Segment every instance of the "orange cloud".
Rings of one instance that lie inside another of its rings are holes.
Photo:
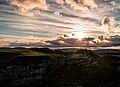
[[[18,13],[27,14],[27,13],[29,10],[33,10],[34,8],[38,8],[43,10],[47,10],[48,9],[48,5],[46,4],[46,0],[8,0],[9,4],[18,6],[19,7],[18,12]]]
[[[84,11],[84,10],[88,11],[86,10],[93,8],[97,8],[97,3],[96,5],[95,0],[56,0],[57,3],[62,4],[66,3],[66,4],[70,5],[70,6],[75,8],[75,9]]]

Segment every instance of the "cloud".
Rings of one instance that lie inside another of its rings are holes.
[[[97,8],[98,7],[96,3],[95,4],[95,0],[57,0],[55,1],[59,4],[65,4],[65,2],[68,6],[69,4],[71,8],[72,7],[77,10],[86,11],[88,11],[90,9]]]
[[[120,46],[120,36],[118,35],[114,35],[116,36],[111,36],[105,39],[108,41],[109,41],[109,45],[112,46]]]
[[[95,48],[99,47],[97,48],[104,47],[115,47],[120,46],[120,36],[117,35],[113,36],[106,37],[102,36],[102,35],[95,38],[91,37],[85,37],[80,40],[77,38],[73,38],[71,37],[67,34],[60,34],[62,35],[57,35],[55,39],[51,40],[47,40],[35,39],[18,39],[20,40],[15,39],[11,39],[3,38],[4,39],[0,40],[1,44],[0,42],[0,47],[64,47],[62,48],[67,47],[97,47]]]
[[[61,10],[62,7],[62,10],[68,9],[70,8],[70,10],[79,10],[83,12],[89,12],[94,11],[95,8],[98,8],[98,0],[52,0],[54,1],[50,0],[8,0],[9,4],[17,6],[17,7],[16,9],[19,14],[29,16],[40,15],[40,10],[37,9],[39,9],[46,10],[50,12],[52,9],[52,11],[54,10],[55,14],[56,15],[60,15],[58,13],[56,14],[56,12],[60,12],[61,12]],[[54,9],[53,9],[56,5],[59,7],[56,7],[56,9]],[[58,11],[57,11],[56,10],[57,8]],[[69,8],[65,8],[68,7],[69,7]],[[57,4],[55,3],[58,3],[58,4]],[[59,5],[58,5],[59,4],[61,4]],[[36,9],[38,10],[35,10]],[[60,10],[58,10],[59,9],[60,9]]]
[[[70,37],[74,34],[70,35],[71,34],[67,35],[69,34],[60,34],[62,35],[58,35],[55,40],[50,40],[45,42],[48,43],[52,46],[58,47],[56,46],[61,47],[76,47],[83,46],[87,46],[91,44],[92,46],[91,42],[96,38],[88,37],[82,38],[80,41],[78,38]]]
[[[114,23],[116,22],[114,17],[104,17],[102,20],[102,26],[106,29],[104,30],[108,30],[106,32],[110,33],[111,31],[111,29]]]
[[[109,2],[114,6],[116,6],[116,2],[114,1]]]
[[[10,5],[14,5],[18,7],[17,11],[19,14],[26,15],[33,15],[29,13],[29,11],[34,9],[37,8],[43,10],[47,10],[48,8],[48,4],[47,6],[46,0],[8,0],[8,2]]]
[[[64,4],[65,3],[64,0],[56,0],[56,3],[60,4]]]
[[[120,46],[120,36],[117,35],[113,36],[105,37],[102,35],[95,38],[91,37],[85,37],[80,40],[77,38],[72,38],[68,36],[70,35],[65,34],[61,34],[63,35],[58,35],[58,37],[54,40],[50,40],[45,42],[48,43],[50,46],[55,47],[111,47],[112,46],[117,47],[115,46]]]
[[[78,38],[74,38],[70,37],[72,35],[68,34],[70,35],[66,34],[60,34],[62,35],[58,34],[55,38],[56,39],[50,40],[42,40],[38,38],[36,38],[36,39],[31,37],[30,39],[8,39],[6,38],[0,39],[1,44],[0,42],[0,46],[13,47],[21,46],[28,47],[28,46],[31,47],[73,47],[84,46],[88,46],[87,42],[88,43],[91,42],[94,38],[89,37],[85,38],[84,38],[80,40]]]
[[[92,8],[96,8],[97,7],[97,3],[96,5],[95,0],[80,0],[82,1],[78,3],[83,3],[84,6],[90,6]]]
[[[28,39],[14,39],[10,38],[12,39],[6,38],[4,38],[0,39],[0,47],[22,47],[20,46],[27,47],[32,47],[36,46],[39,47],[43,47],[47,45],[45,44],[44,40],[37,38],[32,38],[32,37]]]
[[[20,16],[19,20],[16,20],[19,17],[15,18],[17,16],[14,16],[9,18],[11,22],[6,22],[8,19],[3,17],[3,19],[1,16],[1,19],[6,20],[4,23],[8,23],[7,26],[11,28],[10,32],[6,29],[3,31],[1,32],[3,33],[7,31],[8,32],[4,34],[9,34],[13,35],[14,32],[16,32],[14,35],[19,35],[19,34],[23,35],[23,34],[27,36],[30,34],[33,34],[33,33],[30,32],[33,30],[35,36],[42,38],[42,37],[46,35],[41,35],[42,33],[46,34],[50,33],[46,31],[48,31],[52,32],[52,34],[68,32],[80,31],[84,31],[89,33],[93,35],[94,36],[100,34],[101,34],[101,29],[98,29],[99,25],[100,24],[98,24],[101,18],[101,17],[105,17],[101,14],[105,12],[101,12],[97,11],[95,12],[91,12],[87,14],[83,14],[77,11],[70,11],[69,6],[85,11],[89,11],[92,7],[93,8],[97,7],[97,5],[94,0],[59,0],[63,2],[62,4],[67,4],[67,6],[66,5],[62,5],[67,7],[65,9],[65,7],[63,8],[62,9],[55,5],[55,7],[55,8],[53,7],[52,11],[55,10],[54,14],[57,15],[63,14],[61,12],[62,12],[67,15],[66,16],[62,15],[65,17],[60,17],[52,15],[46,14],[45,12],[41,12],[41,19],[38,17],[38,20],[36,20],[37,18],[30,18],[29,20],[29,17],[25,18],[25,19]],[[54,40],[48,41],[48,44],[54,46],[54,45],[59,46],[77,46],[81,44],[82,44],[78,39],[65,37],[60,37]],[[32,9],[36,8],[36,4],[32,3],[37,1],[38,0],[28,0],[28,2],[26,3],[30,3],[32,4],[26,4],[25,0],[9,0],[11,1],[11,5],[15,5],[19,7],[18,12],[21,13],[25,14],[27,8],[28,12]],[[103,20],[102,25],[107,27],[107,30],[110,30],[112,26],[111,18],[107,17]],[[46,5],[49,3],[45,1],[40,0],[42,1],[40,2],[44,2],[45,6]],[[54,6],[54,5],[52,5],[57,3],[52,3],[50,6]],[[5,24],[1,24],[1,26],[6,26]],[[86,39],[82,42],[85,44]],[[12,28],[14,28],[17,30],[12,30]],[[19,1],[19,4],[18,2],[14,3],[16,2],[14,1]],[[17,33],[18,29],[20,32],[18,32]],[[102,10],[107,10],[105,9],[104,9]],[[120,28],[118,27],[117,27],[118,29]],[[49,34],[48,38],[50,36]],[[90,41],[89,41],[87,42],[92,42]],[[22,9],[21,7],[22,5]],[[34,31],[35,29],[35,33]],[[21,43],[20,41],[19,43]],[[60,8],[60,11],[59,10]],[[82,15],[84,16],[81,16]],[[14,21],[15,20],[15,23]]]

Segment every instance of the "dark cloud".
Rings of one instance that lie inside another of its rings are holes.
[[[46,43],[48,43],[52,46],[58,47],[56,46],[60,47],[58,46],[67,47],[65,46],[70,47],[75,47],[82,46],[86,46],[91,45],[89,43],[93,41],[95,38],[88,37],[84,38],[83,37],[80,41],[78,38],[74,38],[70,37],[66,34],[61,35],[60,37],[60,35],[55,39],[57,40],[46,41]],[[74,36],[74,34],[71,35]]]
[[[59,35],[56,39],[52,40],[42,41],[33,42],[35,41],[31,42],[33,41],[27,42],[16,41],[18,40],[11,42],[13,41],[9,42],[11,41],[4,41],[2,42],[1,40],[0,46],[2,47],[6,46],[4,47],[115,47],[120,46],[120,36],[116,35],[114,36],[106,37],[102,36],[102,35],[95,38],[89,37],[82,38],[80,41],[78,38],[72,38],[67,35],[68,34],[62,34],[64,35]]]
[[[114,35],[116,36],[111,36],[108,38],[105,39],[108,41],[109,41],[109,45],[112,46],[120,46],[120,36],[118,35]]]
[[[69,37],[65,38],[62,36],[56,39],[57,40],[46,41],[47,44],[48,42],[51,46],[55,47],[53,46],[58,47],[87,47],[85,46],[90,47],[107,47],[116,46],[120,46],[120,36],[116,35],[115,36],[105,37],[102,35],[95,38],[89,37],[82,38],[81,40],[80,40],[76,38],[71,38]]]

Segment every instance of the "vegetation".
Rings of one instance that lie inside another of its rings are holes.
[[[13,48],[15,49],[0,49],[0,62],[1,66],[0,71],[0,85],[4,85],[7,87],[11,86],[12,87],[20,87],[24,86],[35,87],[41,86],[42,87],[79,87],[77,86],[84,87],[119,87],[120,83],[120,75],[119,77],[120,71],[120,56],[117,52],[116,56],[115,54],[107,55],[107,52],[102,54],[103,53],[99,50],[95,51],[92,51],[84,49],[72,50],[74,51],[53,50],[46,48],[41,48],[21,49],[17,49]]]

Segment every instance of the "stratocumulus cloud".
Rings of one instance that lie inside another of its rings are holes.
[[[65,4],[65,3],[78,10],[85,11],[86,11],[92,8],[97,8],[98,7],[94,0],[56,0],[57,3],[61,4]]]
[[[31,13],[30,11],[36,8],[43,10],[48,10],[49,8],[49,3],[46,2],[46,0],[7,0],[10,5],[14,5],[18,7],[17,9],[16,7],[16,9],[19,14],[28,16],[33,15],[34,12],[35,14],[35,10]],[[97,5],[94,0],[56,0],[56,4],[57,3],[62,5],[66,3],[68,5],[73,8],[77,10],[85,11],[89,11],[94,8],[97,8]],[[39,12],[37,9],[36,13],[39,14]]]
[[[46,0],[8,0],[9,4],[12,5],[18,6],[20,8],[16,11],[18,11],[18,13],[23,14],[27,14],[29,10],[34,10],[32,9],[38,8],[43,10],[47,10],[48,9],[48,5],[46,4]]]
[[[118,35],[106,37],[102,36],[102,35],[95,38],[91,37],[85,37],[80,40],[77,38],[72,38],[65,34],[61,35],[60,35],[54,40],[50,40],[45,42],[50,44],[49,45],[49,46],[58,47],[107,47],[116,46],[120,46],[120,36]]]
[[[87,37],[83,38],[80,40],[77,38],[68,37],[70,36],[66,34],[61,34],[63,35],[59,35],[55,38],[57,39],[52,40],[48,40],[44,41],[46,40],[34,39],[26,39],[28,40],[24,39],[17,40],[13,39],[14,40],[8,39],[4,39],[4,37],[2,41],[1,39],[0,42],[1,40],[0,47],[8,46],[6,47],[108,47],[115,46],[113,47],[120,46],[120,36],[116,35],[114,36],[106,37],[102,36],[102,35],[95,38],[91,37]]]

